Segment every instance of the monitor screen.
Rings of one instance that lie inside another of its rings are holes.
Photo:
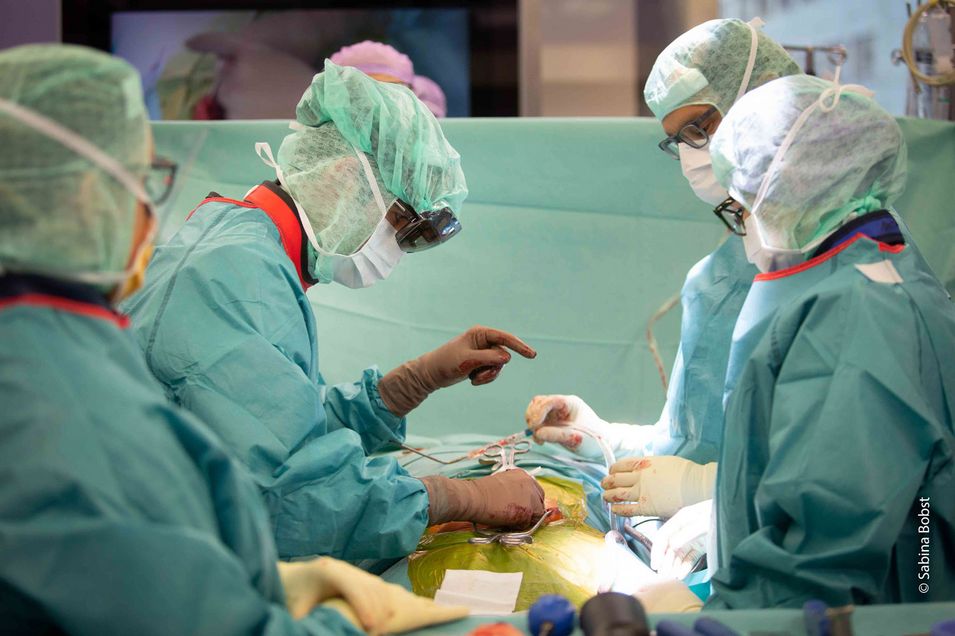
[[[389,50],[383,54],[368,48],[349,57],[354,65],[365,64],[364,70],[406,83],[427,103],[443,104],[447,117],[471,116],[472,86],[471,8],[444,7],[440,8],[231,10],[117,11],[110,14],[111,52],[131,62],[141,73],[147,106],[153,119],[226,119],[293,118],[296,105],[312,76],[323,68],[324,61],[343,47],[367,40],[387,44],[410,59],[410,63]]]

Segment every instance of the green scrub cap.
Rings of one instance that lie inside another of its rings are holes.
[[[676,109],[684,106],[701,104],[715,106],[724,117],[738,97],[752,50],[753,32],[748,24],[738,19],[717,19],[703,23],[680,36],[664,49],[655,62],[645,86],[644,97],[653,114],[661,120]],[[801,69],[782,47],[761,31],[754,21],[757,45],[751,73],[743,93],[777,78],[801,73]]]
[[[0,158],[0,267],[9,270],[72,274],[79,272],[123,272],[129,259],[137,197],[94,162],[0,110],[0,138],[5,143]],[[147,172],[149,159],[148,124],[138,72],[133,67],[114,56],[83,47],[63,45],[27,45],[0,52],[0,97],[76,133],[114,159],[140,182]]]
[[[369,155],[387,191],[421,212],[448,207],[457,214],[467,194],[467,188],[458,153],[447,141],[437,121],[425,105],[405,86],[376,81],[355,68],[339,66],[326,59],[324,71],[316,75],[297,106],[295,119],[305,127],[318,127],[328,123],[333,124],[348,143]],[[312,210],[327,204],[326,200],[311,200],[292,190],[292,194],[311,218]],[[286,164],[280,149],[278,162],[287,178],[291,178],[294,171],[302,167]],[[362,240],[367,239],[373,230],[372,226]],[[308,143],[303,136],[299,143]]]
[[[907,154],[903,135],[896,121],[871,98],[871,92],[861,86],[841,85],[805,74],[778,79],[752,91],[738,101],[718,128],[709,146],[717,181],[752,214],[763,245],[770,248],[809,251],[853,215],[889,207],[903,192],[906,180]]]

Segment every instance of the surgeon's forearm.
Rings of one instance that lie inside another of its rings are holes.
[[[435,524],[456,521],[470,521],[496,527],[525,527],[530,525],[544,513],[544,492],[532,477],[523,470],[515,469],[472,480],[452,479],[441,476],[428,476],[421,479],[427,491],[429,502],[429,524]]]
[[[472,500],[475,496],[469,481],[465,480],[456,480],[441,476],[427,476],[421,479],[426,488],[428,494],[429,506],[428,512],[430,525],[445,523],[452,521],[471,520],[475,515],[472,504]]]
[[[692,474],[688,476],[683,485],[684,496],[687,501],[695,503],[715,497],[715,489],[718,466],[718,462],[711,462],[702,466]]]
[[[378,384],[378,389],[382,399],[387,407],[395,416],[402,418],[422,403],[431,393],[439,388],[436,383],[432,382],[428,374],[422,373],[418,358],[400,365],[382,377]]]
[[[608,423],[607,429],[609,441],[617,458],[646,456],[655,432],[655,425],[651,424]]]
[[[428,497],[422,482],[408,475],[392,457],[365,457],[354,431],[340,430],[311,441],[299,449],[279,469],[255,472],[272,520],[273,531],[280,558],[284,559],[319,554],[347,560],[400,557],[413,551],[428,522]],[[328,521],[334,515],[334,524]]]
[[[379,385],[382,376],[376,368],[365,369],[362,377],[358,382],[333,385],[324,387],[323,399],[329,431],[345,428],[355,431],[361,436],[363,448],[367,454],[379,452],[396,441],[403,442],[406,434],[406,423],[404,419],[395,415],[382,396]]]

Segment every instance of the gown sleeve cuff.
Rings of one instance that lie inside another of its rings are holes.
[[[407,418],[397,416],[390,411],[381,397],[378,386],[383,374],[376,368],[365,369],[361,383],[365,386],[370,403],[375,414],[382,424],[390,431],[393,438],[401,442],[405,441],[407,425]]]

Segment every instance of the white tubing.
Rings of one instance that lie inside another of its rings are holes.
[[[603,437],[588,428],[574,426],[568,428],[586,435],[592,438],[597,444],[600,449],[603,456],[608,474],[611,467],[616,461],[615,455],[612,449]],[[611,505],[607,502],[607,508],[611,532],[616,532],[617,522],[617,517],[612,511]]]

